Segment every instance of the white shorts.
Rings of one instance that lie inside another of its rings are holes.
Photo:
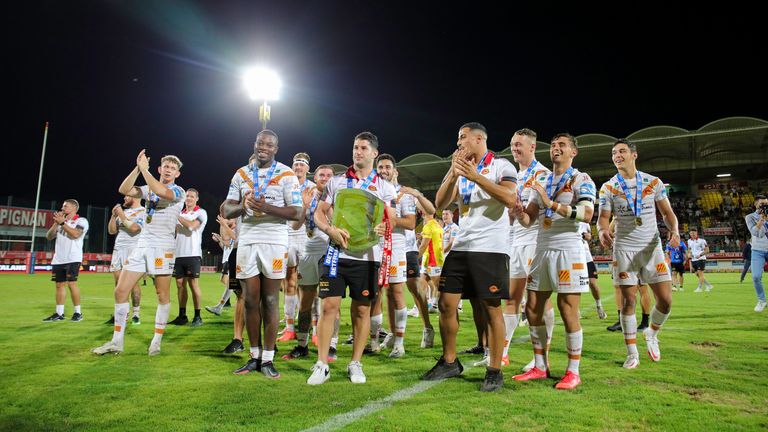
[[[641,279],[642,283],[651,284],[667,281],[671,281],[671,277],[670,270],[660,246],[657,246],[652,249],[650,248],[640,251],[620,251],[614,250],[613,256],[612,269],[614,283],[620,285],[637,285]]]
[[[267,279],[284,279],[286,275],[286,268],[288,256],[288,250],[287,246],[274,244],[250,244],[248,245],[239,245],[237,252],[236,267],[236,279],[246,279],[263,274]]]
[[[110,271],[113,272],[120,271],[124,266],[128,264],[128,260],[130,253],[134,250],[131,248],[125,248],[121,249],[117,249],[113,250],[112,257],[110,265]]]
[[[307,239],[306,234],[301,236],[289,236],[288,255],[287,267],[295,267],[299,265],[305,246]]]
[[[393,254],[391,259],[389,271],[389,283],[402,283],[406,282],[407,276],[407,262],[405,250],[393,250]]]
[[[509,278],[525,278],[529,275],[532,261],[536,250],[536,244],[528,244],[530,245],[515,246],[511,247],[510,262],[509,266],[510,270]]]
[[[325,254],[321,252],[320,254],[302,255],[298,265],[298,285],[303,286],[315,286],[319,284],[319,278],[321,273],[320,266],[323,265],[321,261]]]
[[[144,248],[136,247],[131,252],[126,263],[122,269],[134,272],[145,273],[151,276],[157,276],[170,275],[173,273],[175,258],[175,250],[162,248]]]
[[[421,271],[421,273],[432,278],[439,278],[441,274],[442,270],[442,266],[428,266],[426,267],[422,266]]]
[[[537,250],[534,255],[527,281],[527,289],[534,291],[553,291],[559,293],[583,293],[589,291],[589,282],[584,250],[581,248],[570,250]]]

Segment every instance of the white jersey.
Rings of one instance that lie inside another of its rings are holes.
[[[298,179],[289,167],[281,163],[277,162],[271,178],[266,180],[272,165],[265,168],[257,169],[255,164],[242,167],[234,174],[228,192],[227,199],[242,202],[246,193],[254,190],[253,173],[257,172],[259,189],[263,187],[264,182],[268,181],[265,196],[266,203],[278,207],[303,207]],[[255,214],[251,209],[247,208],[239,225],[238,244],[242,246],[253,244],[272,244],[288,246],[288,229],[285,219],[262,213]]]
[[[415,198],[411,195],[400,191],[401,185],[395,185],[395,215],[399,218],[416,214],[416,205]],[[401,227],[394,227],[392,231],[392,246],[393,250],[407,250],[406,230]]]
[[[464,204],[461,187],[463,176],[455,182],[459,192],[458,201],[461,210],[460,229],[453,243],[451,250],[456,251],[499,253],[509,255],[508,234],[510,228],[506,205],[493,198],[479,186],[475,185],[470,193],[469,204]],[[505,181],[515,183],[517,176],[516,168],[507,160],[502,158],[494,158],[488,162],[492,153],[484,159],[484,166],[479,173],[495,184]]]
[[[207,212],[198,206],[195,206],[192,211],[187,211],[185,207],[181,213],[180,217],[192,221],[196,220],[200,222],[200,226],[194,230],[185,227],[179,223],[177,226],[176,247],[176,257],[202,257],[201,245],[203,232],[207,223]]]
[[[131,249],[137,245],[138,240],[141,230],[132,233],[121,221],[120,218],[116,218],[116,224],[118,231],[115,241],[114,248],[115,251]],[[128,208],[124,209],[124,213],[127,219],[142,228],[143,228],[145,220],[145,211],[144,207],[138,207],[134,208]]]
[[[406,252],[418,252],[417,236],[415,230],[405,230],[406,248]]]
[[[535,182],[546,184],[546,180],[551,171],[540,162],[534,160],[536,163],[530,171],[517,171],[517,186],[516,191],[523,208],[527,207],[532,195],[537,195],[537,193],[532,187]],[[528,245],[535,245],[537,241],[539,226],[538,218],[529,228],[523,227],[516,219],[512,224],[510,232],[510,245],[514,247]]]
[[[541,225],[537,239],[537,245],[539,249],[579,250],[583,248],[578,228],[579,221],[552,212],[552,224],[547,230]],[[582,201],[587,201],[593,205],[596,199],[596,187],[589,175],[581,172],[574,168],[571,177],[556,193],[554,201],[562,205],[573,206]],[[531,202],[537,204],[540,210],[539,215],[539,223],[543,222],[546,212],[538,193],[531,194]],[[554,175],[552,182],[553,193],[563,175]],[[550,175],[541,185],[546,191],[546,184]]]
[[[586,262],[590,262],[594,261],[591,252],[588,241],[586,241],[582,236],[582,242],[584,247]],[[579,235],[583,235],[583,233],[589,233],[591,236],[592,231],[589,223],[585,222],[579,222]]]
[[[460,227],[456,224],[451,221],[450,225],[445,225],[443,228],[443,233],[442,244],[444,249],[446,248],[450,241],[455,239],[458,234]]]
[[[334,204],[337,192],[348,187],[348,178],[352,179],[352,186],[359,189],[364,183],[366,179],[359,179],[350,176],[354,173],[350,167],[345,174],[338,175],[329,180],[323,195],[325,202],[331,205]],[[385,203],[386,207],[391,207],[396,197],[395,187],[390,183],[382,179],[377,174],[366,188],[366,192],[371,194]],[[350,252],[342,249],[339,254],[339,258],[343,258],[362,261],[381,261],[382,250],[378,242],[366,251],[360,252]]]
[[[700,237],[696,239],[689,239],[687,243],[688,243],[688,247],[691,253],[691,261],[697,261],[706,259],[704,252],[707,247],[707,241]]]
[[[222,263],[224,263],[228,262],[230,256],[234,248],[228,245],[226,245],[223,249]]]
[[[312,237],[309,237],[304,244],[304,255],[324,255],[327,251],[329,242],[329,238],[327,234],[319,229],[315,226],[312,230]],[[311,216],[310,213],[312,205],[317,206],[317,203],[320,199],[320,193],[314,185],[313,200],[310,204],[310,208],[305,208],[306,219],[303,225],[306,230],[308,236],[310,231]]]
[[[293,221],[286,221],[288,228],[289,237],[297,237],[303,240],[306,235],[306,229],[305,224],[300,225],[299,229],[293,230],[292,225]],[[305,179],[304,183],[300,183],[299,189],[302,193],[306,188],[311,190],[316,187],[316,184],[308,179]]]
[[[170,184],[165,186],[173,191],[173,200],[168,200],[159,197],[155,194],[150,192],[149,187],[145,185],[140,187],[141,194],[146,204],[146,210],[145,223],[142,229],[137,243],[137,247],[146,248],[160,248],[168,250],[175,250],[175,227],[178,222],[177,218],[184,207],[185,191],[179,186],[175,184]]]
[[[616,222],[615,249],[622,251],[639,251],[660,244],[660,236],[656,221],[656,202],[667,198],[665,186],[660,179],[649,174],[638,171],[642,182],[641,201],[641,217],[642,223],[639,227],[635,222],[636,217],[618,180],[618,175],[614,175],[610,180],[602,185],[599,198],[600,211],[609,211],[613,213]],[[633,208],[636,197],[637,183],[636,177],[624,179],[629,193]]]
[[[57,227],[56,232],[55,250],[51,264],[54,265],[72,263],[76,262],[80,264],[83,260],[83,245],[86,234],[89,228],[89,224],[86,218],[76,215],[71,219],[67,220],[63,223],[72,228],[82,230],[82,234],[78,237],[73,239],[65,232],[62,226]]]

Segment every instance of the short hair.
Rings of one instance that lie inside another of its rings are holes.
[[[764,194],[756,194],[754,198],[755,201],[763,199],[765,199],[768,197]]]
[[[364,140],[368,141],[373,148],[377,150],[378,150],[378,138],[371,132],[366,131],[359,133],[355,136],[354,141],[360,140]]]
[[[554,137],[550,140],[550,144],[551,143],[555,141],[559,138],[567,138],[570,142],[573,148],[578,148],[578,145],[576,137],[568,133],[564,132],[565,133],[559,133],[553,136]]]
[[[695,228],[691,228],[690,227],[689,232],[697,232],[699,231]]]
[[[186,191],[186,193],[193,192],[199,197],[199,191],[194,188],[188,188]]]
[[[182,168],[183,164],[179,158],[177,156],[173,155],[165,155],[161,160],[161,165],[166,162],[169,162],[177,165],[177,168],[180,170]]]
[[[332,174],[334,171],[334,170],[332,166],[327,164],[324,164],[317,166],[315,170],[315,173],[320,170],[325,169],[331,170]]]
[[[627,139],[625,138],[620,138],[614,143],[614,147],[619,144],[626,144],[632,153],[637,153],[637,149],[635,144]]]
[[[307,153],[303,152],[298,152],[300,153],[295,154],[293,158],[294,163],[297,159],[300,160],[307,162],[307,164],[311,161],[310,157]]]
[[[536,132],[528,128],[523,128],[516,131],[514,135],[521,135],[530,137],[535,143],[537,136]]]
[[[471,130],[476,131],[480,131],[485,135],[486,139],[488,135],[487,129],[481,123],[477,122],[470,122],[463,124],[460,128],[460,130],[465,128],[469,128]]]
[[[278,135],[273,131],[269,129],[264,129],[257,134],[257,141],[259,136],[264,135],[271,136],[275,138],[276,145],[279,141]]]
[[[376,160],[376,165],[377,165],[383,160],[388,160],[392,162],[393,167],[396,167],[397,164],[395,159],[392,155],[385,153],[381,153]]]
[[[64,202],[72,205],[75,206],[76,210],[79,210],[79,203],[77,200],[73,199],[66,199]]]

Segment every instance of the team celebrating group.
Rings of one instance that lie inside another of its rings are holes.
[[[237,375],[257,371],[272,379],[281,377],[275,365],[276,341],[296,340],[298,345],[281,359],[288,360],[309,356],[310,326],[319,354],[306,383],[319,386],[331,378],[329,363],[336,360],[341,303],[348,294],[351,298],[352,355],[346,371],[352,383],[366,383],[362,362],[365,351],[389,349],[391,359],[405,356],[404,336],[409,313],[404,287],[411,293],[416,305],[412,314],[423,321],[421,348],[432,348],[435,336],[428,312],[437,306],[443,355],[421,379],[436,380],[458,376],[465,370],[457,355],[458,314],[465,298],[471,302],[480,345],[485,347],[486,374],[480,391],[498,391],[505,384],[501,367],[509,364],[508,348],[523,311],[529,324],[534,359],[514,381],[550,379],[548,353],[554,325],[553,292],[564,326],[568,361],[566,371],[554,387],[568,391],[581,384],[579,368],[584,339],[579,316],[581,294],[592,290],[600,318],[604,318],[594,263],[583,239],[591,235],[590,223],[596,210],[599,243],[613,250],[612,275],[622,299],[619,318],[627,351],[624,369],[639,367],[635,298],[640,284],[648,284],[656,300],[643,334],[649,355],[654,363],[662,358],[657,335],[671,313],[672,279],[656,217],[658,210],[668,233],[669,249],[679,248],[678,222],[667,197],[663,180],[636,169],[637,149],[631,141],[617,140],[610,151],[617,173],[598,190],[589,175],[572,166],[578,154],[577,138],[567,133],[555,134],[550,143],[551,170],[535,159],[536,133],[529,129],[517,130],[510,142],[514,164],[488,150],[486,128],[475,122],[461,125],[451,163],[432,204],[418,189],[398,184],[396,160],[389,154],[380,154],[377,136],[365,131],[353,138],[352,166],[337,176],[329,165],[318,165],[310,182],[310,156],[299,152],[290,167],[277,161],[278,135],[269,129],[259,132],[250,161],[235,172],[217,219],[221,229],[213,236],[225,250],[225,291],[219,304],[207,309],[218,315],[232,292],[236,294],[234,338],[224,352],[233,353],[244,349],[242,330],[247,329],[250,355],[246,364],[234,371]],[[170,282],[175,276],[179,293],[179,316],[170,323],[186,324],[187,283],[192,290],[195,315],[191,324],[200,326],[200,237],[208,217],[197,205],[198,192],[175,184],[183,163],[174,155],[162,157],[157,179],[151,172],[149,158],[142,149],[135,166],[119,187],[125,205],[114,207],[108,230],[117,234],[112,266],[116,278],[113,337],[92,350],[93,354],[122,353],[130,309],[129,295],[134,294],[133,322],[138,322],[138,281],[147,274],[153,278],[158,298],[154,335],[147,353],[158,355],[170,312]],[[47,235],[56,241],[53,278],[56,283],[56,311],[47,321],[63,320],[65,289],[68,283],[76,307],[73,321],[82,319],[76,282],[87,221],[77,216],[77,201],[67,200]],[[381,241],[364,250],[350,250],[351,231],[332,224],[335,207],[341,211],[340,191],[355,188],[384,203],[384,216],[369,227]],[[390,330],[380,343],[382,293],[386,291]],[[280,290],[284,291],[285,329],[278,340]],[[440,228],[434,216],[445,213],[446,227]],[[424,222],[420,241],[415,233],[418,218]],[[454,208],[459,212],[458,227],[450,221]],[[146,184],[135,186],[140,175]]]

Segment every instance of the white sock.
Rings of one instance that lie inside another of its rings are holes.
[[[136,306],[134,307],[133,308],[133,316],[138,317],[139,317],[140,313],[140,306]]]
[[[294,295],[290,296],[286,295],[285,298],[284,310],[286,322],[286,329],[289,331],[295,331],[294,324],[295,323],[296,309],[298,302],[298,296]]]
[[[651,318],[651,324],[649,328],[651,336],[656,336],[660,330],[662,325],[666,322],[670,314],[664,314],[658,311],[655,305],[652,309],[650,316]]]
[[[602,307],[602,304],[601,299],[597,299],[596,298],[595,303],[597,307]]]
[[[262,353],[262,362],[269,362],[273,361],[274,357],[274,350],[267,350],[265,349]]]
[[[340,319],[336,319],[334,322],[334,328],[330,344],[331,347],[335,348],[337,347],[339,330],[340,326]]]
[[[311,312],[312,332],[313,336],[317,334],[317,322],[318,322],[321,310],[320,309],[320,298],[316,296],[313,302]]]
[[[250,357],[254,359],[258,359],[261,358],[261,351],[260,347],[256,346],[258,347],[250,347]]]
[[[638,352],[636,343],[637,323],[636,314],[625,315],[622,313],[620,316],[620,320],[628,355],[638,356]]]
[[[114,315],[114,325],[113,336],[112,341],[120,347],[123,347],[124,341],[124,335],[127,318],[129,307],[129,303],[125,303],[115,304]]]
[[[58,315],[63,315],[64,313],[64,305],[58,305],[58,304],[55,306],[55,310]]]
[[[461,299],[458,305],[458,309],[461,310],[463,310],[463,299]]]
[[[541,370],[547,370],[546,361],[546,355],[544,343],[543,343],[546,338],[546,326],[530,326],[529,328],[530,336],[534,351],[535,367]]]
[[[568,353],[568,358],[569,358],[567,370],[579,375],[579,367],[582,349],[583,339],[582,329],[578,331],[573,333],[566,333],[566,345]]]
[[[229,287],[226,287],[223,292],[220,300],[219,305],[224,305],[229,299],[231,295],[232,291]]]
[[[74,305],[74,313],[81,313],[81,307],[80,305],[76,305],[75,307]]]
[[[373,342],[378,342],[379,332],[380,332],[383,320],[383,314],[379,314],[374,316],[371,316],[370,321],[371,322],[370,327],[370,336]]]
[[[394,346],[403,346],[404,335],[406,328],[408,315],[408,311],[407,307],[395,311],[395,335]]]
[[[555,324],[555,314],[553,308],[545,311],[543,316],[543,320],[545,324],[546,328],[547,342],[547,346],[551,345],[552,336]]]
[[[505,325],[505,344],[502,357],[508,356],[508,352],[510,344],[519,320],[519,316],[516,314],[507,314],[503,314]]]
[[[170,303],[165,304],[158,304],[156,313],[154,334],[153,338],[152,343],[160,343],[161,341],[167,324],[170,311]]]

